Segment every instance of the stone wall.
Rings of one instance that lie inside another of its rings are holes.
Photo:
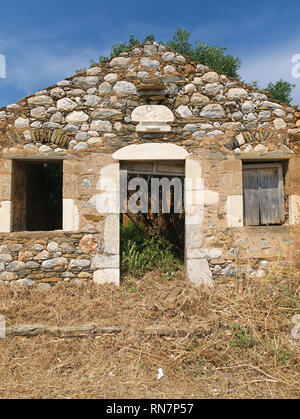
[[[64,209],[63,224],[64,231],[44,232],[9,232],[9,222],[5,221],[10,215],[2,200],[0,207],[2,231],[0,235],[0,283],[17,281],[16,283],[32,284],[32,281],[52,283],[56,281],[61,273],[65,272],[62,278],[73,278],[79,280],[85,280],[96,274],[98,282],[102,282],[102,277],[98,271],[109,269],[109,273],[113,273],[113,282],[117,283],[119,279],[114,269],[119,267],[119,238],[114,231],[119,215],[97,211],[98,200],[102,198],[103,190],[103,177],[110,176],[112,167],[118,166],[109,154],[97,153],[63,160],[63,205]],[[5,195],[6,202],[11,203],[8,191],[11,180],[11,159],[2,159],[0,163],[2,180],[1,184]],[[11,210],[12,205],[8,205]]]
[[[205,191],[204,221],[202,228],[202,242],[197,245],[204,260],[208,260],[214,275],[233,275],[241,269],[244,273],[258,275],[267,270],[268,262],[287,261],[289,255],[298,255],[298,247],[292,224],[299,224],[300,180],[299,164],[300,114],[298,108],[271,100],[266,93],[213,71],[157,44],[153,43],[134,48],[109,62],[81,72],[0,110],[0,215],[1,239],[0,267],[1,281],[20,280],[50,281],[64,271],[67,278],[87,279],[95,272],[100,283],[108,275],[116,275],[118,252],[118,240],[115,236],[116,214],[98,214],[97,205],[101,191],[101,176],[117,168],[111,154],[128,145],[151,143],[172,143],[182,147],[201,165]],[[44,233],[9,233],[7,217],[11,210],[11,159],[63,159],[64,181],[63,189],[64,209],[64,232]],[[286,161],[285,179],[286,219],[284,226],[255,228],[242,227],[242,160]],[[171,128],[169,132],[137,132],[138,122],[132,120],[132,113],[139,105],[164,105],[174,114],[174,121],[167,123]],[[97,246],[85,252],[80,245],[81,238],[91,235]],[[41,252],[48,252],[47,259],[36,259]],[[62,249],[68,244],[75,250],[69,253]],[[46,250],[50,243],[56,251]]]
[[[41,233],[29,233],[24,232],[20,233],[1,234],[0,259],[0,285],[5,284],[21,284],[32,286],[36,283],[42,283],[53,284],[62,279],[66,281],[74,280],[85,281],[91,278],[93,272],[91,258],[91,253],[101,246],[101,236],[94,234],[85,235],[84,233],[77,234],[57,232],[48,232],[45,238],[41,238]]]
[[[202,236],[201,249],[202,257],[208,260],[214,277],[233,276],[242,274],[256,276],[261,276],[274,269],[293,266],[299,254],[299,246],[295,235],[296,225],[289,220],[290,209],[288,196],[299,193],[295,185],[300,181],[299,172],[300,163],[298,155],[290,160],[286,160],[284,164],[286,168],[284,180],[284,187],[286,210],[286,218],[284,224],[279,226],[270,226],[252,227],[243,225],[243,195],[242,160],[219,153],[212,153],[207,149],[192,153],[194,158],[201,164],[205,188],[204,193],[204,219],[202,227]]]

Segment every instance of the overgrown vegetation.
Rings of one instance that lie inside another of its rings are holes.
[[[254,338],[252,330],[248,328],[244,328],[242,327],[238,324],[233,324],[233,336],[234,336],[231,342],[230,341],[230,346],[233,347],[237,346],[241,348],[251,348],[257,344],[258,344],[258,341]]]
[[[292,92],[296,85],[283,80],[284,79],[280,79],[280,80],[274,83],[271,82],[264,88],[260,86],[259,85],[258,81],[254,81],[249,84],[256,89],[268,91],[270,94],[270,98],[276,100],[287,103],[290,103],[292,100]]]
[[[146,273],[158,269],[166,276],[166,275],[171,278],[173,273],[178,270],[182,269],[183,265],[183,261],[172,250],[172,245],[167,240],[163,239],[154,231],[149,238],[144,236],[132,222],[130,222],[125,226],[121,226],[121,231],[120,235],[121,241],[121,268],[122,274],[131,274],[140,277]]]
[[[185,29],[181,28],[177,28],[171,41],[166,42],[167,47],[172,50],[185,55],[189,57],[193,60],[207,66],[212,69],[220,73],[225,74],[236,79],[240,79],[240,76],[238,72],[241,66],[241,61],[239,57],[235,57],[226,53],[227,47],[220,48],[216,46],[208,46],[205,42],[201,41],[196,42],[194,47],[189,41],[191,34]]]
[[[172,39],[165,42],[160,41],[159,43],[166,46],[170,49],[186,56],[197,62],[209,67],[209,68],[218,72],[229,76],[237,80],[241,79],[239,72],[241,65],[241,59],[230,54],[226,54],[227,48],[210,45],[203,41],[196,41],[194,45],[190,42],[191,34],[185,28],[177,27],[175,31]],[[90,60],[90,67],[96,66],[111,59],[132,48],[149,41],[154,43],[155,39],[154,34],[149,34],[142,42],[138,39],[131,35],[128,42],[124,42],[116,43],[112,45],[110,57],[100,56],[98,60]],[[290,103],[292,99],[291,94],[295,85],[281,79],[276,82],[270,82],[265,89],[259,87],[257,82],[252,82],[251,85],[256,88],[269,91],[272,99],[278,100],[283,102]]]
[[[93,67],[98,65],[120,55],[121,53],[125,52],[131,48],[139,46],[141,43],[150,42],[154,42],[155,38],[152,34],[149,34],[142,42],[133,36],[131,35],[129,39],[128,43],[124,42],[116,43],[112,45],[111,50],[110,57],[102,56],[99,57],[98,61],[92,60],[90,60],[90,67]]]
[[[221,73],[226,74],[236,79],[240,78],[238,71],[241,65],[241,61],[239,57],[234,57],[229,54],[225,54],[227,48],[219,48],[216,46],[210,46],[203,42],[196,42],[195,46],[192,45],[189,40],[191,35],[186,29],[178,27],[175,31],[172,40],[166,41],[165,45],[170,49],[186,56]],[[100,56],[98,62],[91,60],[91,67],[98,65],[121,54],[129,49],[140,45],[141,43],[138,39],[133,36],[130,36],[128,43],[122,42],[114,44],[112,46],[110,57]],[[141,42],[144,43],[149,41],[152,42],[155,40],[154,34],[150,34]],[[161,40],[160,44],[165,44]]]
[[[138,398],[154,399],[251,398],[299,398],[300,364],[300,341],[293,338],[290,332],[293,326],[292,317],[300,312],[299,273],[282,276],[282,272],[276,271],[267,279],[251,280],[247,283],[234,279],[228,279],[225,283],[217,282],[214,291],[209,292],[195,287],[186,280],[181,272],[176,273],[174,280],[166,283],[159,272],[148,273],[141,279],[127,277],[120,288],[107,285],[97,286],[91,281],[82,286],[62,281],[46,293],[38,290],[20,287],[0,287],[0,313],[5,317],[8,327],[24,324],[42,324],[50,326],[65,326],[93,324],[99,335],[94,338],[60,338],[44,335],[29,338],[9,336],[5,339],[0,339],[0,398],[101,398],[105,399]],[[162,336],[147,333],[145,330],[185,330],[189,332],[186,336]],[[112,334],[99,332],[106,327],[123,327],[124,332]],[[157,379],[158,368],[162,368],[164,376],[161,380]]]
[[[265,90],[267,90],[270,92],[271,96],[272,99],[276,99],[283,102],[290,103],[292,100],[292,95],[291,97],[292,90],[297,86],[281,79],[275,83],[270,82],[266,88]]]

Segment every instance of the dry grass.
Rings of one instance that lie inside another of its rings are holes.
[[[180,275],[172,281],[161,280],[158,274],[151,273],[139,282],[128,278],[120,289],[107,286],[99,287],[89,284],[82,286],[59,284],[47,292],[25,289],[0,289],[0,313],[4,315],[9,325],[40,323],[50,325],[79,325],[93,322],[98,326],[131,326],[138,330],[152,326],[167,326],[177,328],[190,328],[199,327],[203,332],[201,337],[169,338],[149,337],[139,334],[124,333],[117,336],[102,336],[95,338],[62,339],[45,336],[30,338],[17,337],[0,340],[0,398],[273,398],[300,398],[299,386],[300,370],[299,363],[300,345],[294,341],[290,333],[292,326],[291,317],[300,312],[300,293],[298,276],[248,284],[240,283],[234,280],[218,284],[213,292],[207,293],[190,285]],[[162,368],[164,372],[163,380],[157,381],[157,368]]]

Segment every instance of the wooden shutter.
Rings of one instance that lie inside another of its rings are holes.
[[[284,200],[283,187],[282,164],[257,164],[255,165],[244,165],[243,171],[244,191],[244,221],[245,225],[258,225],[279,224],[284,221]]]
[[[260,195],[259,188],[259,169],[243,169],[243,177],[244,199],[244,225],[255,226],[260,224],[260,215],[259,210],[260,204],[259,193]]]
[[[283,201],[283,192],[280,186],[280,177],[278,171],[278,167],[271,167],[267,168],[263,168],[259,170],[260,174],[260,210],[261,224],[280,224],[284,220]]]

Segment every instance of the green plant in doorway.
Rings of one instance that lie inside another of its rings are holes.
[[[138,277],[140,277],[147,272],[159,269],[162,273],[170,275],[174,272],[182,269],[183,265],[183,261],[172,251],[172,245],[158,236],[154,232],[151,237],[146,237],[131,221],[125,226],[121,226],[121,230],[120,234],[121,240],[121,268],[122,274],[132,274]]]

